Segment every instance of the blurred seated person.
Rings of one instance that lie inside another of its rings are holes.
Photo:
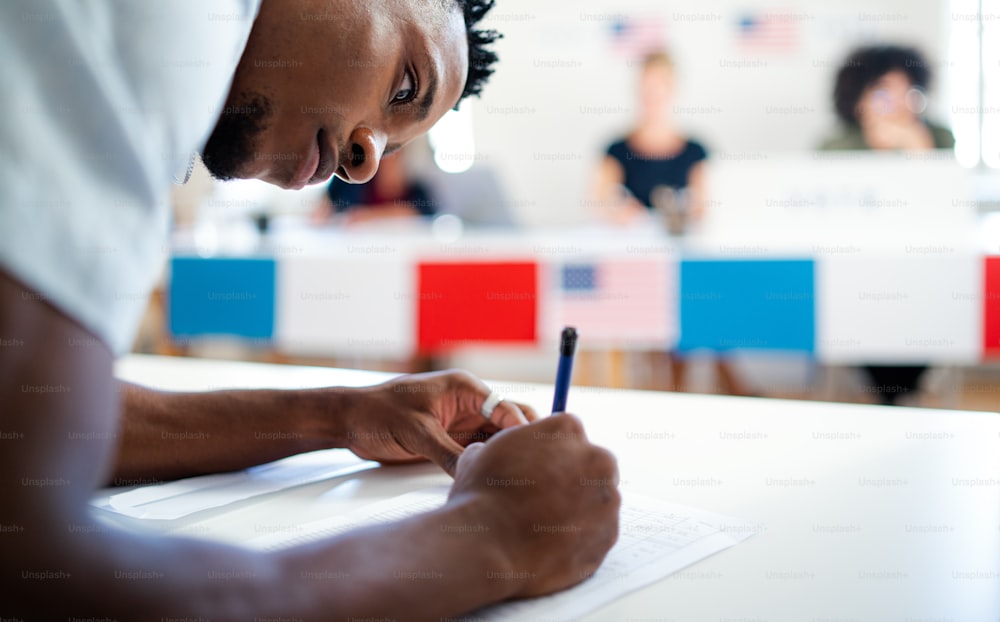
[[[377,173],[369,182],[362,184],[352,184],[333,176],[327,188],[326,197],[314,215],[315,222],[325,222],[332,217],[335,222],[346,225],[352,225],[397,219],[410,219],[426,216],[434,216],[437,210],[435,202],[424,185],[414,178],[407,167],[403,151],[381,159]]]
[[[851,53],[837,74],[834,92],[834,103],[837,115],[842,123],[838,133],[821,144],[822,150],[902,150],[913,151],[952,148],[955,142],[951,131],[922,117],[927,105],[926,93],[931,79],[931,73],[927,62],[916,49],[885,45],[860,48]]]
[[[923,114],[926,108],[926,92],[931,80],[929,65],[917,50],[905,47],[884,45],[859,48],[850,54],[838,72],[834,90],[834,103],[841,125],[837,133],[822,143],[820,150],[874,150],[917,151],[952,148],[956,141],[949,130],[926,119]],[[867,366],[863,367],[883,404],[895,405],[901,397],[914,391],[928,366]]]
[[[605,222],[620,225],[632,225],[647,220],[650,212],[659,211],[670,233],[680,235],[704,216],[706,149],[699,143],[683,134],[673,119],[672,106],[674,100],[675,66],[670,55],[661,50],[648,55],[643,59],[638,87],[639,117],[635,126],[628,135],[610,145],[596,175],[595,202],[599,207],[598,217]],[[671,386],[663,387],[658,379],[664,352],[650,352],[645,354],[655,379],[652,388],[684,389],[687,369],[686,361],[678,352],[667,353],[672,381]],[[736,395],[749,395],[729,364],[724,358],[715,358],[714,363],[719,392]]]
[[[599,210],[598,216],[606,222],[626,225],[638,222],[655,209],[663,210],[668,221],[672,233],[683,233],[687,226],[700,220],[703,215],[705,190],[704,162],[708,154],[702,145],[683,134],[674,121],[672,113],[675,79],[673,60],[666,52],[655,52],[644,57],[639,83],[639,119],[628,135],[610,145],[597,173],[595,197]]]

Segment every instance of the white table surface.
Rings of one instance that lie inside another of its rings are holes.
[[[753,520],[763,531],[747,541],[593,613],[585,620],[772,622],[1000,621],[1000,414],[646,392],[573,387],[568,409],[582,417],[592,440],[611,449],[619,459],[623,487],[674,502]],[[432,465],[375,469],[346,479],[314,483],[170,522],[143,522],[144,528],[235,542],[277,531],[295,531],[300,524],[344,512],[387,497],[450,481]],[[195,390],[231,387],[300,387],[371,384],[388,374],[335,369],[131,356],[118,362],[119,376],[163,389]],[[498,382],[493,384],[509,398],[526,402],[544,412],[551,400],[551,386]],[[108,514],[108,518],[132,526],[140,523]]]

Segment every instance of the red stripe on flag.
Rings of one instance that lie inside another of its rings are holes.
[[[443,352],[463,343],[537,343],[537,264],[533,262],[485,263],[420,263],[418,267],[418,344],[420,351],[426,353]]]
[[[985,258],[984,308],[984,357],[1000,357],[1000,256],[996,257],[989,257]]]

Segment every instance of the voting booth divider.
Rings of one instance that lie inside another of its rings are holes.
[[[491,253],[423,253],[418,245],[382,254],[308,253],[275,256],[209,257],[178,253],[171,259],[168,290],[169,331],[174,339],[187,340],[224,336],[253,340],[290,355],[400,357],[443,354],[477,344],[540,348],[556,343],[563,325],[575,325],[585,337],[581,347],[594,349],[707,351],[761,351],[805,354],[823,363],[910,363],[975,364],[1000,354],[1000,257],[971,251],[936,255],[707,256],[659,246],[654,252],[592,251],[575,247],[567,254],[491,247]]]

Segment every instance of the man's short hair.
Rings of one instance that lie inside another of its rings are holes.
[[[860,47],[850,54],[839,70],[836,79],[834,91],[834,103],[838,117],[850,125],[858,125],[856,108],[864,92],[884,76],[893,71],[901,71],[905,73],[913,86],[922,90],[927,90],[931,77],[931,72],[927,63],[921,54],[913,48],[890,45]]]
[[[480,21],[494,6],[494,0],[453,0],[462,11],[466,27],[469,52],[469,67],[466,83],[459,101],[471,95],[480,96],[483,86],[494,72],[494,65],[498,59],[497,55],[489,46],[503,35],[494,30],[486,30],[474,28]]]

